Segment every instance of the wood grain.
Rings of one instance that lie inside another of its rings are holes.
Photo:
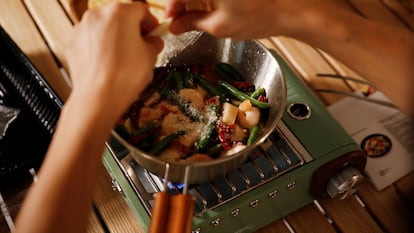
[[[43,35],[52,52],[66,71],[69,71],[65,55],[65,49],[71,34],[72,28],[72,24],[70,20],[67,16],[64,10],[61,6],[59,2],[55,0],[44,0],[40,1],[36,0],[24,0],[25,3],[33,18]]]
[[[287,216],[286,218],[289,223],[293,228],[295,232],[313,233],[316,228],[320,232],[325,232],[327,233],[336,232],[333,226],[329,223],[328,218],[313,204],[304,207]]]
[[[67,98],[70,92],[70,90],[59,70],[59,66],[55,61],[53,56],[50,52],[46,42],[43,39],[31,17],[24,4],[20,1],[12,0],[14,1],[0,1],[0,7],[1,11],[0,18],[0,22],[2,26],[26,55],[54,89],[63,100]]]
[[[376,191],[368,182],[359,189],[357,195],[343,201],[324,199],[319,201],[324,213],[313,204],[300,209],[280,220],[274,222],[257,231],[259,233],[277,233],[335,232],[350,233],[385,232],[396,233],[413,232],[414,186],[414,173],[411,173],[381,192]],[[67,97],[70,91],[59,71],[61,67],[67,68],[64,56],[64,50],[72,25],[68,12],[68,0],[7,0],[0,2],[0,23],[12,37],[51,84],[60,96]],[[278,37],[264,39],[265,44],[279,52],[293,68],[298,75],[302,78],[313,88],[324,88],[350,92],[356,90],[362,86],[333,79],[322,79],[317,77],[317,73],[328,73],[344,75],[364,79],[351,69],[324,52],[298,41],[288,38]],[[110,177],[102,165],[101,173],[94,201],[107,227],[110,232],[144,232],[121,194],[112,190]],[[357,12],[365,17],[412,29],[414,24],[414,15],[401,1],[391,0],[336,0],[346,8]],[[95,214],[92,213],[88,228],[88,233],[99,233],[106,232]],[[335,102],[343,97],[319,93],[320,98],[328,105]],[[360,198],[362,205],[356,197]]]
[[[383,231],[374,219],[370,215],[368,211],[358,202],[356,198],[352,196],[344,200],[337,200],[327,199],[319,200],[322,207],[327,213],[341,232],[364,233],[379,233]]]

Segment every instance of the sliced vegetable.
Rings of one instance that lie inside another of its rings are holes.
[[[250,101],[251,100],[245,100],[241,103],[240,104],[238,108],[241,109],[239,110],[246,112],[244,111],[249,111],[252,107],[252,105]]]
[[[262,109],[266,109],[270,107],[270,104],[266,102],[262,102],[258,100],[251,97],[245,93],[239,90],[238,89],[227,82],[220,80],[219,83],[220,87],[221,86],[234,96],[236,98],[242,101],[246,100],[250,100],[254,107],[255,106]]]
[[[236,120],[238,114],[238,110],[240,110],[235,106],[230,103],[226,102],[223,105],[223,109],[222,120],[225,124],[230,125],[234,124]]]

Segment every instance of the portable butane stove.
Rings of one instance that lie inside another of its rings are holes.
[[[297,77],[285,62],[279,57],[275,55],[279,62],[287,82],[288,94],[286,110],[278,127],[267,140],[255,151],[251,155],[249,161],[245,162],[240,168],[207,184],[194,185],[190,187],[189,192],[196,199],[193,226],[193,233],[220,232],[251,232],[308,204],[318,198],[322,198],[329,195],[333,198],[345,198],[353,192],[362,178],[360,174],[363,170],[366,162],[365,157],[360,148],[328,112],[325,107],[301,79]],[[164,189],[162,179],[145,170],[130,156],[128,150],[112,139],[107,144],[108,149],[104,155],[104,163],[113,179],[113,184],[125,197],[129,205],[145,229],[149,226],[153,201],[153,194]],[[179,193],[183,189],[181,184],[170,184],[167,191],[171,193]]]

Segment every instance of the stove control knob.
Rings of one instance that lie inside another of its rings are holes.
[[[350,196],[356,192],[359,186],[363,180],[363,176],[361,174],[356,168],[352,167],[346,167],[329,179],[326,190],[330,197],[334,199],[338,199],[342,200]]]

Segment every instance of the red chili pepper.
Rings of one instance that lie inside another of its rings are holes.
[[[235,87],[241,91],[246,92],[251,92],[255,90],[255,87],[253,83],[246,81],[231,81],[230,83]]]
[[[128,140],[131,144],[136,145],[138,145],[140,143],[152,133],[150,132],[148,133],[141,134],[134,136],[130,137]]]
[[[174,140],[171,144],[170,147],[175,150],[181,153],[181,158],[186,158],[192,152],[191,148],[186,146],[179,141],[178,140]]]
[[[233,125],[227,125],[220,121],[218,124],[218,136],[221,143],[224,149],[228,150],[232,148],[232,144],[230,134],[234,129],[236,127]]]
[[[218,96],[215,96],[209,99],[205,100],[205,106],[208,106],[212,104],[216,104],[218,106],[220,105],[220,101]]]
[[[199,64],[193,64],[191,68],[192,72],[195,74],[199,75],[201,72],[201,68]]]
[[[220,78],[215,71],[213,67],[213,64],[205,64],[201,66],[201,68],[200,73],[197,75],[200,75],[212,82],[214,83],[218,82],[218,81]]]
[[[140,102],[136,102],[132,104],[129,110],[129,112],[128,116],[130,119],[131,123],[133,127],[138,128],[139,111],[141,107],[142,104],[138,103]]]
[[[266,96],[262,95],[261,95],[256,99],[262,102],[268,102],[268,98]]]

